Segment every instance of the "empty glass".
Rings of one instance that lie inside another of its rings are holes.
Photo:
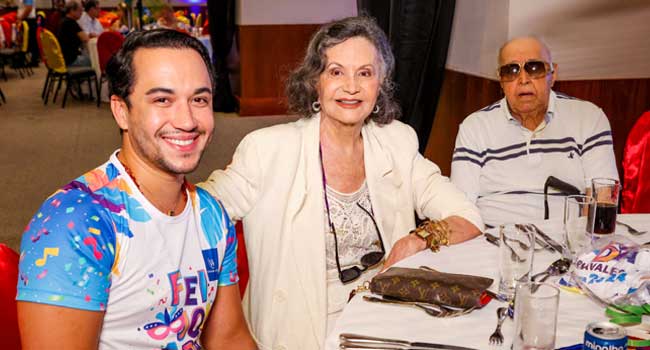
[[[593,197],[581,195],[566,196],[564,210],[564,228],[566,245],[571,254],[571,258],[574,258],[583,250],[591,245],[591,233],[594,227],[594,214],[596,210],[596,202]]]
[[[505,224],[499,227],[500,242],[499,251],[499,269],[500,275],[499,290],[499,294],[508,299],[512,299],[514,295],[517,283],[529,281],[532,268],[534,248],[535,246],[534,233],[530,230],[520,230],[517,226],[522,227],[526,225]]]
[[[521,283],[517,285],[515,301],[515,330],[512,350],[551,350],[555,349],[555,344],[559,298],[559,289],[549,284],[533,282]]]

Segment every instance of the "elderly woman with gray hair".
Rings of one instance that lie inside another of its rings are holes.
[[[441,175],[438,166],[419,155],[416,135],[412,128],[394,119],[401,113],[392,95],[394,59],[386,36],[371,18],[351,17],[324,25],[311,39],[303,62],[288,78],[287,92],[290,108],[304,117],[295,122],[257,130],[246,136],[238,147],[227,170],[216,170],[201,186],[221,200],[234,221],[242,218],[250,268],[250,279],[244,299],[244,309],[253,333],[261,348],[321,349],[327,334],[332,328],[351,291],[386,267],[419,251],[469,239],[479,234],[483,225],[478,211],[450,181]],[[419,217],[437,220],[417,234],[408,234],[415,226],[415,212]]]

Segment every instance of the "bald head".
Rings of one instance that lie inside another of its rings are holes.
[[[519,52],[525,51],[528,52],[538,52],[541,58],[545,61],[551,63],[552,61],[551,53],[547,45],[543,41],[538,38],[530,36],[522,37],[514,38],[508,41],[500,48],[498,58],[498,66],[509,62],[506,60],[510,57],[515,56]]]
[[[499,67],[506,65],[506,70],[512,71],[512,67],[517,66],[513,77],[512,73],[506,80],[501,75],[501,68],[497,71],[502,89],[506,98],[511,115],[520,121],[523,126],[534,131],[544,118],[548,108],[550,92],[557,75],[557,64],[552,64],[550,50],[540,39],[532,37],[522,37],[510,40],[501,47],[499,54]],[[537,63],[538,70],[534,70],[530,67],[526,68],[528,62],[544,62],[542,71]]]

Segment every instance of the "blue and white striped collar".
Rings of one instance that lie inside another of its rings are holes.
[[[557,96],[555,92],[551,89],[549,96],[549,101],[547,111],[545,115],[545,124],[548,125],[553,118],[555,113]],[[513,122],[517,124],[521,123],[515,118],[514,118],[510,112],[509,105],[505,96],[500,102],[501,105],[506,107],[502,108],[504,115],[509,122]]]

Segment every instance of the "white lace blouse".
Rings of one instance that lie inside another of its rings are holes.
[[[362,256],[370,252],[381,250],[378,233],[371,217],[368,213],[372,213],[372,206],[370,200],[369,191],[365,180],[361,187],[353,193],[341,193],[327,186],[326,190],[330,209],[330,219],[335,228],[338,245],[338,253],[341,270],[354,266],[362,267],[360,261]],[[381,264],[363,272],[360,278],[343,286],[339,278],[335,254],[334,235],[331,231],[327,215],[327,209],[325,209],[326,258],[327,274],[328,312],[328,334],[332,329],[336,320],[345,305],[350,292],[365,281],[370,279],[379,271]],[[367,214],[359,205],[366,209]]]
[[[380,250],[379,235],[369,213],[372,214],[372,207],[366,182],[364,182],[361,187],[353,193],[341,193],[328,186],[326,188],[330,212],[330,219],[335,228],[338,247],[339,260],[342,270],[355,265],[361,267],[360,259],[367,253]],[[335,237],[330,228],[326,211],[325,215],[326,235],[326,261],[328,270],[337,270],[335,251]],[[359,205],[366,209],[367,214]]]

